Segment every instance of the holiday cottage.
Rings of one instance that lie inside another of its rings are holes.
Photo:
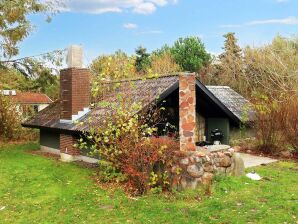
[[[134,100],[139,101],[146,98],[146,102],[154,103],[165,108],[165,114],[167,118],[167,123],[170,123],[172,128],[169,132],[177,132],[176,136],[180,142],[180,149],[184,151],[196,149],[197,145],[204,144],[218,140],[223,144],[228,144],[231,131],[239,129],[244,112],[249,122],[253,120],[253,114],[252,110],[248,109],[249,102],[235,91],[226,86],[204,86],[196,77],[194,73],[178,73],[180,74],[166,75],[153,78],[118,81],[121,91],[125,92],[127,83],[133,83],[134,89],[130,91],[130,95]],[[60,74],[60,100],[53,103],[23,124],[24,127],[40,129],[40,140],[41,150],[61,155],[61,159],[65,161],[82,160],[90,162],[95,162],[97,161],[74,147],[77,140],[82,132],[88,132],[88,125],[81,125],[91,116],[96,117],[99,125],[105,116],[106,108],[96,107],[90,109],[90,77],[89,70],[82,67],[82,59],[76,60],[70,58],[69,68],[62,70]],[[167,125],[160,124],[159,128],[164,130]],[[116,99],[110,96],[109,100],[113,101]],[[77,51],[76,55],[81,55]],[[219,134],[219,138],[215,137]]]

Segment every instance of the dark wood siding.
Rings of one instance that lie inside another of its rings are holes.
[[[40,145],[56,149],[60,150],[59,149],[60,143],[59,144],[60,138],[60,134],[57,132],[52,131],[48,130],[40,130]]]

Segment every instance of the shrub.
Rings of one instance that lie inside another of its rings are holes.
[[[7,140],[8,139],[14,139],[19,137],[20,135],[20,127],[21,120],[19,112],[18,114],[18,109],[16,105],[12,102],[8,99],[10,98],[4,96],[0,94],[0,135],[3,139]]]
[[[8,141],[21,140],[36,140],[37,138],[38,133],[34,131],[25,129],[21,127],[22,118],[19,107],[13,102],[11,101],[9,97],[6,97],[0,94],[0,140]]]
[[[181,71],[181,69],[177,63],[175,61],[173,57],[170,53],[171,52],[165,52],[162,54],[158,54],[160,55],[155,54],[151,56],[151,67],[152,73],[157,74],[168,74]]]
[[[280,122],[280,128],[283,134],[285,142],[291,146],[294,150],[295,153],[298,153],[298,103],[297,96],[293,96],[295,97],[289,97],[287,101],[286,101],[281,104],[280,113],[281,117]]]
[[[91,154],[98,155],[101,159],[100,166],[101,170],[100,175],[101,179],[105,181],[126,181],[128,189],[133,193],[138,194],[142,194],[146,192],[151,188],[161,187],[161,189],[167,188],[166,180],[167,176],[166,168],[171,160],[172,152],[179,149],[179,144],[172,139],[162,138],[155,138],[153,137],[157,131],[156,125],[164,121],[159,112],[164,109],[153,104],[152,102],[151,106],[144,107],[149,99],[142,99],[142,102],[137,102],[134,96],[134,86],[130,83],[126,82],[122,83],[117,82],[114,88],[109,88],[105,85],[102,85],[99,98],[102,100],[95,105],[101,108],[105,111],[98,125],[98,118],[95,116],[88,119],[87,124],[90,130],[84,134],[89,143],[87,144],[83,137],[80,141],[79,148],[84,149],[91,143]],[[118,99],[114,101],[110,100],[105,101],[105,99],[112,99]]]
[[[272,153],[277,151],[286,149],[286,146],[290,146],[297,154],[298,150],[298,108],[298,103],[297,96],[292,96],[285,94],[280,97],[279,101],[270,99],[265,96],[260,97],[258,101],[254,105],[256,113],[256,120],[255,124],[256,136],[259,144],[257,148],[262,151],[268,153]]]
[[[174,152],[175,151],[179,150],[179,144],[175,140],[168,138],[149,138],[139,143],[136,148],[129,150],[128,154],[124,157],[122,163],[120,170],[127,175],[128,179],[128,186],[131,191],[135,191],[135,193],[144,193],[151,189],[159,189],[164,190],[169,189],[170,185],[169,180],[168,171],[173,162]]]
[[[254,126],[257,140],[258,141],[258,145],[257,149],[266,153],[272,153],[278,151],[278,144],[281,140],[279,131],[280,129],[279,120],[280,122],[280,117],[279,106],[277,102],[270,100],[267,96],[261,95],[257,97],[255,103],[254,101],[254,106],[256,118]]]

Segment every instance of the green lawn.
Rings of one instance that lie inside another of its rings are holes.
[[[104,190],[95,185],[92,179],[93,171],[89,169],[80,167],[75,164],[67,164],[30,154],[26,151],[39,148],[37,144],[28,144],[24,145],[13,145],[0,147],[0,223],[73,223],[201,223],[298,223],[298,170],[297,164],[286,162],[281,162],[264,167],[256,168],[257,172],[264,178],[260,181],[252,181],[244,177],[217,178],[211,198],[204,196],[200,199],[198,192],[176,193],[172,195],[150,195],[142,197],[136,200],[128,197],[120,190]]]

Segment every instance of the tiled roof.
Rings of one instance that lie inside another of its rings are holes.
[[[218,99],[240,120],[243,118],[243,113],[247,112],[250,120],[254,119],[253,118],[253,112],[249,106],[250,105],[249,101],[242,96],[238,93],[229,87],[227,86],[206,86],[209,91]]]
[[[171,75],[169,76],[163,76],[158,78],[146,79],[147,80],[140,79],[132,81],[124,81],[118,82],[122,85],[117,88],[117,93],[129,94],[127,93],[129,90],[130,99],[134,100],[134,102],[140,102],[149,103],[160,97],[167,92],[167,90],[178,83],[178,75]],[[82,125],[78,123],[74,123],[70,124],[60,122],[60,102],[56,101],[46,108],[40,112],[34,117],[30,119],[23,124],[25,126],[41,127],[54,128],[66,130],[77,131],[85,131],[89,128],[85,126],[87,124]],[[98,118],[96,122],[99,126],[101,123],[101,118],[105,116],[109,108],[105,107],[95,107],[86,115],[79,120],[83,122],[87,120],[89,116]],[[106,95],[105,94],[104,101],[116,101],[115,93],[112,94]],[[104,85],[111,85],[111,83],[107,83]],[[132,88],[129,87],[133,84]]]
[[[178,75],[168,75],[150,79],[142,80],[142,79],[130,81],[117,82],[121,84],[116,93],[123,93],[125,98],[125,94],[129,94],[129,98],[136,102],[150,103],[158,98],[163,99],[174,90],[178,88],[179,79]],[[85,123],[83,126],[77,123],[66,124],[60,122],[60,102],[56,101],[40,112],[34,117],[26,122],[23,126],[36,127],[44,127],[75,131],[86,131],[88,128]],[[243,106],[249,102],[243,98],[243,97],[228,87],[221,87],[207,86],[207,90],[210,93],[222,103],[222,106],[227,108],[227,110],[240,120]],[[79,120],[85,122],[90,116],[97,118],[97,124],[100,125],[109,108],[103,107],[95,107],[86,115]],[[115,91],[113,94],[105,95],[104,100],[111,102],[116,102]],[[111,83],[107,83],[104,85],[111,85]],[[131,84],[134,88],[129,88]]]
[[[16,102],[22,104],[49,104],[53,102],[46,94],[39,93],[27,92],[17,92],[16,95],[10,95],[11,98]]]

